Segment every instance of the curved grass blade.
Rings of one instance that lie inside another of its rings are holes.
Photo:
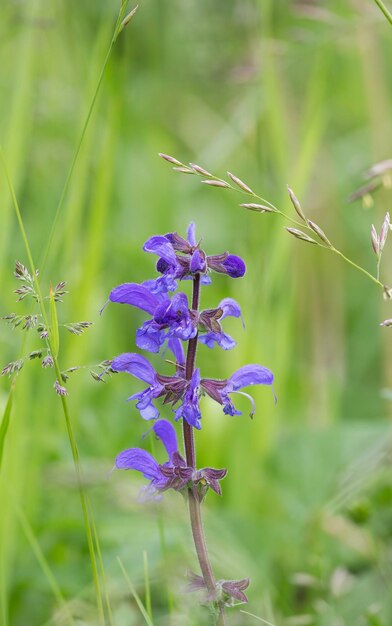
[[[130,591],[147,625],[148,626],[154,626],[154,624],[148,613],[133,584],[130,579],[120,558],[121,557],[117,557],[117,560],[128,585]]]

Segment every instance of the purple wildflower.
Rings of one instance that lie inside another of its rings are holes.
[[[134,306],[152,315],[152,319],[148,320],[136,331],[136,343],[139,348],[158,353],[167,338],[176,337],[185,341],[195,336],[197,331],[197,319],[188,308],[188,300],[185,293],[176,293],[171,300],[167,294],[155,294],[151,292],[148,285],[150,280],[143,284],[127,283],[120,285],[112,290],[109,296],[109,301]]]
[[[249,416],[253,417],[256,408],[254,400],[249,394],[239,391],[239,389],[257,384],[272,385],[274,380],[274,376],[270,370],[260,365],[245,365],[238,370],[228,379],[223,380],[207,379],[202,379],[200,384],[202,389],[213,399],[223,406],[224,413],[231,415],[241,415],[240,411],[236,410],[229,394],[234,393],[238,393],[247,397],[250,401],[252,406],[252,410]]]
[[[212,349],[216,342],[222,349],[227,350],[232,349],[236,344],[235,340],[229,335],[222,330],[220,323],[223,319],[230,316],[240,318],[244,326],[240,305],[233,298],[224,298],[219,304],[217,309],[215,309],[204,311],[200,314],[200,321],[207,330],[207,333],[199,335],[199,341]]]
[[[146,420],[159,418],[159,410],[153,405],[152,400],[160,396],[164,388],[158,381],[156,372],[150,363],[143,356],[133,353],[124,353],[113,359],[110,368],[116,372],[126,372],[145,382],[149,385],[148,388],[129,397],[128,400],[137,400],[136,406],[140,412],[141,416]]]
[[[201,281],[203,285],[211,282],[207,274],[207,270],[213,270],[220,273],[224,273],[233,278],[239,278],[245,274],[246,268],[244,261],[238,256],[229,254],[228,252],[218,255],[207,256],[196,241],[195,227],[192,222],[188,229],[186,240],[175,232],[169,233],[164,236],[153,236],[144,244],[143,249],[148,252],[155,254],[159,257],[156,269],[163,275],[155,281],[151,281],[150,289],[156,292],[163,291],[169,285],[167,291],[176,289],[176,281],[191,278],[198,273],[202,276]]]
[[[190,425],[200,430],[201,426],[200,420],[201,418],[201,413],[199,405],[200,372],[198,368],[193,373],[192,377],[186,387],[182,402],[175,412],[175,417],[176,421],[182,418]]]
[[[150,453],[140,448],[132,448],[125,450],[118,455],[115,462],[116,469],[132,469],[140,472],[149,481],[148,492],[153,493],[163,491],[171,487],[175,489],[174,482],[171,476],[166,476],[163,471],[164,468],[172,468],[177,464],[178,467],[183,467],[187,465],[178,452],[178,444],[175,430],[171,423],[166,420],[157,420],[152,428],[157,436],[162,442],[168,455],[168,461],[161,466]],[[185,481],[182,487],[188,482],[191,477],[192,469],[189,474],[180,481]],[[177,481],[177,488],[179,485]]]
[[[226,476],[227,470],[223,469],[204,468],[199,470],[188,466],[178,450],[178,444],[176,432],[171,423],[163,419],[155,421],[152,429],[157,437],[162,441],[168,456],[168,461],[160,465],[155,458],[148,452],[140,448],[134,448],[126,449],[117,456],[115,463],[116,469],[132,469],[140,472],[146,479],[150,481],[147,490],[149,494],[153,495],[171,488],[178,491],[187,486],[190,481],[196,485],[200,485],[199,490],[200,498],[203,498],[209,487],[221,496],[220,480]]]

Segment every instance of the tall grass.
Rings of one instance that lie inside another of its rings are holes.
[[[288,182],[311,212],[348,254],[370,268],[369,223],[380,222],[391,198],[387,189],[380,192],[372,209],[346,203],[347,194],[360,183],[361,173],[374,161],[389,157],[391,129],[390,27],[373,3],[293,3],[230,0],[224,4],[176,1],[169,3],[141,3],[136,20],[116,43],[65,196],[44,275],[67,280],[70,293],[58,314],[65,320],[92,319],[95,324],[88,334],[77,339],[60,334],[63,367],[96,363],[131,348],[131,336],[141,318],[122,307],[107,308],[101,319],[98,312],[112,286],[126,280],[142,281],[150,275],[153,263],[139,254],[142,243],[151,234],[183,229],[194,218],[207,250],[218,252],[226,248],[245,257],[249,269],[242,283],[217,278],[221,297],[229,295],[244,303],[245,335],[234,319],[226,329],[241,341],[231,354],[204,351],[206,375],[225,376],[244,362],[261,362],[275,371],[278,404],[256,391],[257,412],[252,422],[245,417],[228,419],[205,400],[206,418],[200,436],[200,464],[229,467],[223,499],[208,497],[206,524],[218,577],[251,577],[249,614],[229,613],[232,625],[258,623],[257,617],[278,625],[295,616],[311,615],[315,624],[357,623],[380,603],[379,623],[389,624],[391,614],[384,585],[388,579],[381,550],[388,545],[387,508],[382,499],[387,463],[386,417],[390,409],[380,392],[391,385],[389,329],[378,329],[378,322],[389,316],[387,305],[378,301],[378,290],[335,260],[290,240],[273,216],[248,215],[235,205],[233,198],[171,174],[156,154],[164,150],[222,173],[230,168],[280,206],[289,206],[285,190]],[[111,38],[113,7],[104,2],[17,3],[6,1],[1,22],[1,65],[0,134],[36,264],[49,242],[56,209]],[[54,589],[42,565],[46,563],[62,596],[84,623],[94,624],[91,575],[65,429],[48,374],[33,362],[21,372],[15,388],[1,471],[15,507],[1,485],[0,522],[0,621],[8,626],[59,624]],[[186,520],[179,497],[168,494],[161,506],[168,552],[164,565],[154,509],[136,503],[138,481],[126,475],[109,474],[115,454],[126,446],[138,445],[145,427],[123,399],[138,389],[136,383],[115,377],[106,385],[94,383],[82,369],[69,382],[75,432],[100,542],[115,626],[142,623],[136,598],[145,598],[143,554],[147,550],[152,609],[155,625],[169,623],[166,585],[174,599],[170,623],[208,624],[208,615],[195,606],[195,598],[180,594],[185,570],[197,567],[186,552]],[[1,178],[0,314],[14,310],[12,270],[16,258],[27,261],[5,183]],[[3,364],[20,354],[22,335],[0,326]],[[361,528],[348,520],[348,508],[368,504],[373,514]],[[337,595],[330,581],[339,567],[353,576],[346,592]],[[8,379],[0,380],[1,433],[7,425]],[[369,554],[358,549],[370,536],[380,550]],[[307,586],[298,584],[298,572],[310,575],[318,582]],[[137,594],[130,595],[117,556]],[[355,459],[361,459],[361,473],[350,469]],[[207,291],[203,306],[215,305]],[[36,340],[29,334],[26,351]]]

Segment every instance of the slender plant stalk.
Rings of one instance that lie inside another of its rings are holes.
[[[146,550],[144,550],[143,553],[144,578],[145,592],[145,604],[147,612],[152,621],[152,611],[151,594],[151,590],[149,576],[148,560],[148,556]]]
[[[390,24],[392,25],[392,15],[390,11],[387,8],[382,0],[374,0],[377,5],[384,15]]]
[[[192,167],[177,161],[179,165],[178,169],[185,168],[188,173],[192,173],[207,180],[201,182],[215,181],[222,184],[222,188],[233,191],[260,201],[264,205],[270,208],[271,212],[279,215],[289,222],[302,230],[308,231],[312,238],[315,236],[315,232],[306,221],[301,222],[295,219],[277,207],[272,203],[248,188],[247,190],[238,186],[233,185],[227,181],[214,175],[209,173],[208,177],[204,174],[197,170],[192,171]],[[385,290],[386,286],[379,280],[378,271],[376,276],[373,275],[364,268],[345,256],[342,252],[332,245],[326,245],[316,242],[318,247],[323,248],[337,255],[354,268],[363,274],[378,286]]]
[[[128,0],[122,0],[112,37],[98,78],[82,129],[81,133],[60,197],[56,210],[48,240],[41,260],[40,267],[42,276],[45,268],[59,218],[76,164],[87,130],[104,76],[114,45],[119,35],[135,14],[137,7],[125,18]],[[95,541],[105,592],[105,596],[109,619],[109,623],[113,624],[99,542],[91,509],[88,511],[88,500],[81,480],[79,456],[66,401],[62,396],[62,404],[72,451],[82,506],[84,519],[96,593],[98,609],[101,621],[105,623],[103,606],[95,555],[94,542]],[[36,276],[34,264],[20,213],[7,169],[2,149],[0,146],[1,155],[13,201],[26,250],[40,300],[41,311],[44,307],[42,297],[39,290],[39,283]],[[12,382],[0,431],[0,465],[3,455],[3,449],[9,423],[14,389],[16,382],[16,375]],[[59,367],[57,359],[54,359],[57,378],[61,380]],[[92,529],[90,525],[90,517],[92,521]]]
[[[94,546],[93,533],[88,511],[88,500],[84,488],[81,474],[80,459],[67,402],[66,396],[60,397],[72,453],[82,509],[91,564],[95,590],[98,612],[102,625],[105,626],[105,616],[96,558]],[[50,326],[36,270],[22,217],[13,186],[10,177],[2,148],[0,146],[0,158],[2,162],[7,182],[20,229],[33,279],[37,297],[43,320],[46,328],[50,330],[48,338],[48,343],[53,362],[57,380],[61,382],[61,372],[57,356],[53,348],[53,330]]]
[[[116,22],[112,37],[102,66],[99,75],[87,113],[76,149],[65,181],[55,214],[45,250],[41,259],[39,267],[42,275],[44,271],[61,211],[63,206],[66,195],[75,167],[81,148],[93,111],[98,95],[114,45],[118,37],[124,26],[124,18],[129,0],[122,0],[120,10]],[[137,7],[130,13],[131,19],[136,12]]]
[[[148,626],[154,626],[154,624],[146,609],[135,588],[120,558],[121,557],[117,557],[118,562],[121,570],[127,583],[131,593],[136,602],[137,605],[147,625]]]
[[[23,510],[14,499],[8,485],[5,481],[4,477],[1,477],[3,485],[7,492],[10,501],[16,513],[27,540],[45,576],[46,577],[59,606],[67,617],[68,622],[72,626],[76,626],[69,607],[66,600],[63,595],[47,560],[28,520]]]
[[[216,584],[209,557],[205,538],[202,520],[200,503],[195,486],[188,489],[188,503],[193,539],[202,575],[209,595],[214,598],[216,591]],[[193,428],[183,419],[183,435],[187,466],[196,468],[196,455]],[[198,340],[197,333],[195,337],[189,340],[185,368],[186,379],[191,380],[195,368],[195,364]],[[199,308],[200,292],[200,274],[196,274],[193,280],[192,309],[197,312]],[[225,620],[224,605],[219,605],[218,609],[217,626],[225,626]]]

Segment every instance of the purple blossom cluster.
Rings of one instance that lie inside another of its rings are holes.
[[[175,232],[160,236],[153,236],[143,245],[143,250],[159,257],[156,263],[157,277],[142,283],[124,283],[111,290],[108,301],[133,306],[147,313],[149,317],[136,332],[136,344],[138,348],[155,353],[169,349],[175,357],[175,373],[170,376],[159,374],[145,357],[136,353],[123,353],[111,360],[111,369],[116,372],[125,372],[144,382],[148,386],[127,399],[134,400],[142,418],[146,420],[155,420],[152,429],[165,446],[169,460],[161,466],[148,452],[139,448],[133,448],[123,451],[116,459],[116,468],[138,470],[149,482],[148,491],[158,493],[170,488],[181,490],[190,484],[203,485],[204,492],[209,487],[220,494],[219,480],[225,476],[227,470],[217,470],[210,468],[199,470],[189,466],[179,453],[175,430],[170,422],[159,418],[158,400],[171,406],[176,421],[182,420],[192,428],[200,429],[202,416],[199,403],[200,395],[207,395],[223,407],[223,413],[234,416],[242,413],[233,405],[232,394],[241,393],[249,398],[252,406],[251,416],[255,409],[253,397],[239,390],[256,384],[273,385],[273,373],[261,365],[246,365],[235,372],[227,379],[204,378],[193,364],[190,372],[182,343],[188,343],[188,355],[191,345],[194,353],[198,342],[212,348],[216,345],[227,351],[237,345],[233,338],[223,331],[221,323],[227,316],[242,319],[241,307],[233,298],[223,298],[215,309],[199,310],[198,301],[189,303],[187,295],[178,288],[183,280],[191,280],[199,286],[211,284],[211,272],[223,273],[232,278],[241,278],[246,272],[245,264],[241,257],[227,253],[208,256],[196,240],[194,223],[188,229],[186,240]]]

